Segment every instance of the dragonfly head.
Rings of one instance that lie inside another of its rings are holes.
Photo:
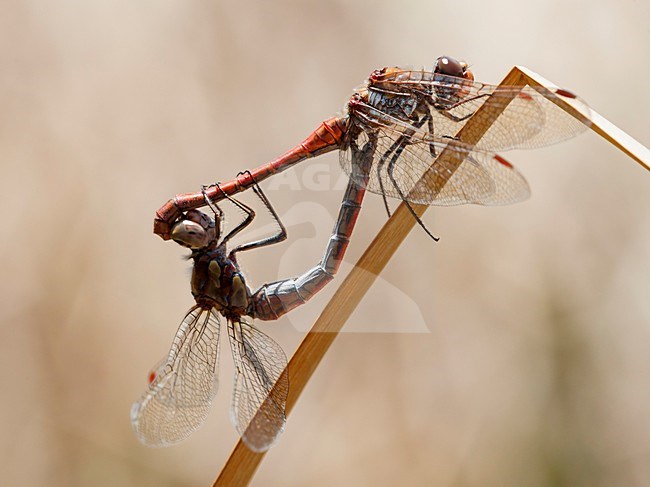
[[[218,236],[218,232],[217,228],[219,223],[204,213],[197,210],[189,210],[182,216],[180,220],[173,225],[171,229],[171,238],[180,245],[195,250],[201,249],[207,247],[216,241]]]
[[[448,56],[442,56],[436,59],[434,66],[434,72],[449,76],[461,78],[470,80],[474,80],[474,75],[467,63]]]

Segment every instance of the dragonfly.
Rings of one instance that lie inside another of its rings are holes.
[[[482,205],[501,205],[517,203],[530,197],[530,186],[514,165],[494,152],[515,149],[531,149],[565,141],[586,130],[588,117],[578,120],[558,107],[558,101],[568,100],[584,114],[591,112],[586,103],[569,91],[560,88],[540,90],[527,86],[492,85],[476,81],[468,64],[446,55],[437,58],[431,70],[414,70],[398,68],[385,68],[373,71],[362,87],[356,90],[348,101],[344,115],[326,120],[302,142],[281,156],[221,186],[221,191],[212,190],[207,196],[214,201],[244,190],[262,180],[305,160],[338,149],[340,164],[344,171],[371,192],[381,195],[389,215],[388,195],[404,202],[418,223],[435,239],[413,210],[412,204],[441,205],[477,204]],[[182,212],[203,205],[203,193],[187,193],[172,198],[156,212],[153,231],[164,239],[170,239],[169,230]],[[374,151],[369,162],[354,158],[369,142]],[[486,123],[467,124],[469,120],[482,117]],[[488,124],[488,128],[481,132],[476,128]],[[462,140],[456,135],[463,132],[466,137]]]
[[[244,214],[244,220],[228,232],[223,231],[224,211],[206,195],[210,189],[220,190],[220,184],[201,188],[204,200],[212,215],[196,209],[185,211],[170,229],[170,236],[176,243],[191,250],[190,258],[193,262],[191,288],[195,303],[184,316],[167,356],[156,365],[150,374],[148,388],[131,409],[131,423],[137,437],[145,445],[159,447],[171,445],[185,439],[205,421],[218,388],[219,348],[222,317],[226,322],[231,353],[235,367],[230,418],[245,444],[254,452],[265,452],[278,438],[286,424],[286,402],[289,388],[286,356],[279,344],[253,324],[251,319],[266,321],[275,320],[308,300],[334,278],[342,261],[363,200],[365,187],[354,182],[364,177],[355,170],[355,179],[349,182],[334,229],[319,263],[300,276],[265,284],[253,291],[248,286],[237,259],[239,253],[279,243],[286,239],[287,231],[262,189],[255,182],[252,187],[279,229],[270,236],[227,249],[229,241],[253,222],[256,214],[251,207],[224,193],[224,197]],[[366,144],[364,153],[354,154],[357,159],[370,161],[371,147]]]

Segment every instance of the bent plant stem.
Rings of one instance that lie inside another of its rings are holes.
[[[290,386],[286,406],[287,415],[291,412],[303,390],[322,359],[345,323],[413,227],[416,221],[405,204],[401,203],[391,218],[387,221],[342,283],[296,351],[288,364],[289,382]],[[648,169],[648,150],[626,134],[607,122],[595,124],[593,119],[587,119],[572,107],[554,100],[548,88],[553,85],[525,68],[513,67],[500,84],[521,87],[529,85],[539,90],[546,90],[550,100],[568,113],[589,126],[603,137]],[[248,485],[265,454],[251,452],[240,439],[215,482],[213,486]],[[458,140],[472,146],[476,144],[506,107],[506,105],[497,106],[488,99],[472,116],[456,136]],[[444,149],[433,162],[451,170],[436,173],[442,180],[438,187],[442,188],[464,160],[463,156]],[[429,206],[411,205],[417,216],[421,217]]]

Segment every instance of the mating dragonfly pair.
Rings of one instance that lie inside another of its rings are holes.
[[[437,59],[432,71],[386,68],[372,72],[365,85],[350,97],[345,115],[324,121],[306,140],[277,159],[250,171],[245,171],[232,181],[203,188],[201,192],[176,196],[157,211],[153,232],[191,249],[194,264],[191,285],[196,303],[184,317],[169,353],[151,374],[148,390],[132,408],[131,421],[139,440],[150,446],[165,446],[182,440],[202,424],[217,391],[220,326],[220,314],[226,321],[235,370],[231,417],[244,442],[254,451],[266,451],[284,429],[288,385],[286,356],[278,344],[245,319],[274,320],[307,301],[333,279],[345,254],[366,190],[381,195],[390,216],[387,195],[402,200],[425,231],[435,239],[416,214],[411,204],[456,205],[460,204],[503,205],[525,200],[530,194],[527,182],[512,164],[491,151],[541,147],[571,138],[586,129],[586,125],[557,107],[556,100],[570,99],[585,114],[590,109],[567,90],[539,91],[529,87],[480,84],[466,64],[446,56]],[[350,178],[333,231],[320,263],[300,276],[263,285],[254,291],[248,287],[237,262],[237,253],[281,242],[288,236],[275,210],[257,183],[306,159],[338,148],[341,166]],[[277,234],[227,250],[229,240],[250,224],[256,213],[232,195],[251,187],[278,225]],[[226,198],[245,215],[243,222],[222,236],[223,212],[217,202]],[[473,135],[469,120],[478,117],[487,104],[497,116]],[[456,136],[462,131],[469,132],[470,145]],[[210,215],[197,210],[206,206]]]

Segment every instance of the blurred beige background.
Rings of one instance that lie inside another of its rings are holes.
[[[182,315],[192,303],[183,249],[151,234],[154,211],[175,193],[197,190],[201,184],[224,180],[275,157],[303,139],[321,120],[339,112],[352,91],[374,69],[389,65],[431,66],[437,55],[448,54],[469,60],[479,80],[497,83],[513,64],[522,64],[582,96],[600,113],[647,145],[650,98],[647,93],[650,6],[642,1],[451,2],[307,2],[95,1],[22,1],[0,5],[0,155],[3,204],[0,365],[2,384],[0,448],[2,485],[99,486],[182,486],[211,484],[238,438],[228,419],[232,368],[228,351],[222,350],[222,388],[206,425],[180,446],[153,451],[138,444],[129,425],[129,407],[145,388],[147,371],[167,350]],[[267,456],[253,483],[260,486],[402,485],[469,486],[650,486],[650,174],[592,132],[558,146],[507,155],[526,175],[534,192],[530,201],[507,208],[464,207],[433,209],[424,218],[442,242],[435,244],[416,228],[351,319],[301,398],[281,440]],[[280,213],[289,219],[289,242],[241,258],[251,285],[300,273],[319,260],[342,195],[336,154],[319,159],[317,175],[304,164],[288,178],[263,185]],[[325,293],[287,319],[263,325],[291,355],[343,275]],[[349,269],[386,219],[380,198],[369,195],[345,263]]]

